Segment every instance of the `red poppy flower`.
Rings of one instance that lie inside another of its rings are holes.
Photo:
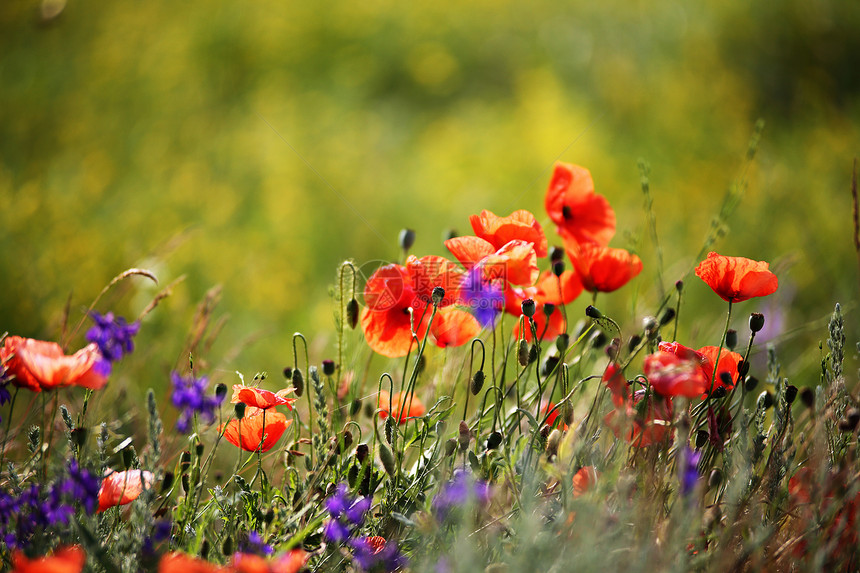
[[[548,270],[541,273],[536,284],[537,289],[535,293],[534,300],[541,303],[548,303],[556,305],[567,304],[576,299],[584,289],[581,281],[578,275],[573,271],[565,271],[558,277],[551,271]]]
[[[394,417],[397,419],[399,424],[403,424],[410,418],[420,417],[424,415],[426,411],[425,407],[421,401],[413,394],[411,399],[402,392],[391,395],[385,390],[379,392],[378,401],[379,415],[380,419],[384,419],[388,417],[390,407]],[[405,399],[406,403],[402,403]]]
[[[307,553],[300,549],[293,549],[280,557],[270,560],[258,555],[245,553],[235,553],[229,566],[225,569],[225,573],[297,573],[304,565],[307,559]]]
[[[106,384],[107,378],[98,372],[96,365],[102,357],[96,344],[90,344],[72,355],[65,356],[59,344],[15,336],[8,336],[0,350],[0,362],[4,363],[7,369],[7,374],[12,375],[12,385],[27,388],[35,392],[73,385],[91,389],[100,389]]]
[[[86,557],[84,550],[79,546],[73,545],[57,549],[53,555],[30,559],[20,552],[16,551],[12,556],[12,573],[80,573],[85,565]]]
[[[696,351],[706,359],[702,366],[706,374],[706,379],[708,382],[708,390],[711,391],[711,382],[713,381],[713,389],[724,387],[728,390],[733,389],[739,377],[738,366],[739,362],[743,360],[743,355],[724,348],[720,351],[719,347],[713,346],[705,346]],[[731,384],[724,384],[722,375],[723,371],[731,377]],[[719,363],[716,373],[714,377],[714,366],[718,351],[720,354]]]
[[[709,390],[710,386],[702,370],[700,361],[693,359],[683,359],[675,354],[661,350],[647,356],[644,361],[644,372],[652,388],[663,397],[676,396],[697,397]]]
[[[550,414],[546,421],[546,426],[552,427],[562,410],[561,406],[554,411]],[[545,415],[555,408],[556,404],[552,402],[547,402],[541,409],[541,413]],[[559,426],[559,429],[566,431],[569,429],[569,425],[562,422]]]
[[[641,272],[643,267],[639,257],[623,249],[612,248],[593,244],[574,245],[566,241],[567,252],[582,282],[584,289],[590,292],[611,292],[620,288]]]
[[[532,243],[519,240],[512,240],[496,249],[487,241],[481,238],[472,236],[466,236],[445,240],[445,245],[467,270],[477,266],[481,268],[483,280],[489,282],[497,281],[517,285],[533,285],[538,276],[537,255]],[[468,280],[465,276],[463,280]]]
[[[519,240],[532,243],[538,257],[547,257],[547,240],[541,227],[532,213],[526,210],[514,211],[509,217],[500,217],[487,210],[483,210],[480,215],[471,215],[470,220],[473,230],[477,236],[489,242],[495,249],[499,249],[512,240]]]
[[[593,466],[586,466],[579,469],[574,475],[572,479],[573,485],[573,496],[578,497],[584,494],[595,485],[596,485],[599,474]]]
[[[372,550],[374,555],[379,553],[385,548],[386,540],[384,537],[378,536],[371,536],[365,538],[365,542],[369,545]]]
[[[545,199],[545,206],[551,220],[556,223],[558,233],[564,238],[578,244],[594,243],[606,246],[615,234],[616,222],[615,213],[604,196],[594,193],[594,185],[589,171],[583,167],[559,162],[555,166]]]
[[[295,390],[295,388],[289,388],[274,392],[258,388],[241,385],[234,385],[231,403],[243,403],[247,405],[262,409],[266,409],[280,405],[285,405],[292,411],[292,405],[298,398],[286,398],[285,396]]]
[[[607,367],[602,377],[602,381],[607,384],[612,396],[612,401],[616,408],[622,407],[629,399],[629,390],[627,381],[622,372],[615,363],[610,363]]]
[[[179,552],[174,552],[163,555],[159,563],[158,573],[219,573],[227,571],[219,567],[202,559],[195,558]]]
[[[675,434],[671,423],[673,414],[671,400],[652,393],[647,399],[647,405],[641,403],[646,397],[646,390],[639,390],[633,394],[632,402],[628,401],[623,407],[612,410],[604,418],[604,422],[610,427],[617,438],[623,438],[635,447],[645,447],[652,444],[661,442]]]
[[[518,318],[522,315],[522,302],[529,297],[536,301],[536,311],[532,319],[535,323],[538,337],[544,340],[553,340],[566,331],[566,325],[563,314],[558,307],[553,308],[552,313],[547,317],[545,303],[538,302],[536,298],[538,292],[537,287],[518,288],[509,286],[505,291],[505,311]],[[520,333],[520,323],[518,319],[513,330],[513,337],[518,338],[523,338],[528,342],[532,341],[531,329],[526,319],[524,332]]]
[[[444,308],[458,302],[465,272],[443,257],[427,256],[419,259],[410,255],[405,266],[392,264],[381,267],[370,277],[365,286],[365,296],[366,306],[361,315],[362,328],[369,346],[377,353],[393,358],[406,355],[413,341],[412,328],[414,322],[415,333],[420,341],[426,333],[432,312],[432,290],[436,285],[445,289],[445,295],[439,306],[439,311],[430,328],[431,341],[442,347],[465,343],[481,329],[476,320],[467,313],[455,313],[445,316],[449,309]]]
[[[248,406],[242,419],[233,419],[229,423],[219,426],[219,430],[230,443],[237,447],[250,452],[260,451],[265,452],[271,449],[291,424],[292,420],[286,418],[285,414],[272,410],[265,410]]]
[[[695,274],[707,284],[725,301],[734,303],[744,301],[751,298],[770,295],[778,289],[778,278],[768,270],[769,266],[767,262],[757,261],[741,257],[733,257],[720,255],[714,252],[710,252],[705,260],[696,267]]]
[[[98,512],[102,512],[112,507],[127,504],[138,498],[144,489],[152,487],[154,477],[152,473],[144,470],[129,470],[113,473],[103,479],[99,492],[99,505]]]

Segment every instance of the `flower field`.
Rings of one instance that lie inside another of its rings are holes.
[[[628,250],[611,246],[618,223],[614,209],[583,166],[558,162],[544,195],[548,229],[527,209],[500,216],[488,210],[469,216],[474,235],[452,236],[444,242],[452,257],[412,254],[414,231],[400,233],[401,262],[381,264],[363,281],[352,260],[340,265],[335,296],[337,358],[312,362],[304,334],[293,335],[293,361],[279,375],[216,383],[195,361],[201,337],[190,343],[180,366],[170,373],[170,405],[166,408],[151,389],[139,413],[123,421],[105,403],[92,407],[126,357],[136,352],[135,340],[168,292],[161,293],[131,322],[100,306],[101,296],[125,281],[158,280],[146,269],[129,269],[110,282],[78,322],[67,315],[60,343],[5,334],[1,351],[3,416],[0,549],[4,567],[16,572],[141,571],[511,571],[564,568],[574,560],[587,570],[854,570],[860,565],[858,451],[860,416],[853,380],[843,369],[846,341],[840,304],[830,318],[818,381],[801,388],[788,382],[772,344],[763,353],[756,339],[769,320],[756,304],[779,290],[779,279],[767,262],[709,252],[688,275],[674,281],[636,329],[600,310],[601,302],[621,295],[647,264]],[[679,320],[701,320],[684,302],[686,290],[698,280],[725,303],[724,328],[714,339],[677,340]],[[363,369],[346,369],[342,354],[355,342],[371,349]]]

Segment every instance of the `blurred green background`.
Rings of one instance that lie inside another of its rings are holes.
[[[838,0],[766,2],[583,1],[367,2],[124,2],[5,0],[0,10],[0,331],[55,340],[67,299],[74,321],[111,277],[131,266],[151,268],[164,286],[183,274],[186,278],[147,320],[138,339],[137,367],[124,373],[142,387],[158,382],[179,359],[196,305],[216,283],[224,287],[216,316],[229,318],[210,352],[213,369],[277,372],[290,362],[290,335],[300,329],[312,340],[313,361],[333,355],[333,319],[328,291],[340,261],[353,257],[357,263],[398,258],[397,233],[403,226],[417,230],[416,254],[443,254],[442,236],[450,228],[469,233],[468,215],[487,208],[503,216],[520,207],[533,210],[555,239],[542,198],[555,159],[586,165],[618,214],[619,232],[611,245],[639,250],[647,269],[637,282],[599,303],[630,326],[655,309],[655,256],[648,232],[636,161],[647,159],[668,287],[691,269],[726,189],[744,172],[748,188],[715,251],[771,261],[782,283],[774,298],[738,305],[736,325],[745,341],[745,315],[761,309],[780,330],[785,369],[815,382],[823,318],[838,300],[848,309],[849,345],[859,338],[853,312],[859,280],[852,240],[851,169],[860,146],[860,3]],[[724,304],[692,276],[681,315],[681,340],[695,346],[718,343]],[[160,288],[134,277],[103,300],[98,307],[134,317]],[[744,155],[757,118],[767,121],[755,161],[745,169]],[[363,353],[354,333],[351,362]]]

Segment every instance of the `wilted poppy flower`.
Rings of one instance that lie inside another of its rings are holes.
[[[195,558],[179,552],[174,552],[163,555],[159,563],[158,573],[223,573],[228,570],[219,567],[202,559]]]
[[[563,238],[577,244],[595,243],[606,246],[615,234],[616,222],[615,214],[606,198],[594,192],[594,187],[590,172],[581,166],[557,162],[545,198],[545,207],[550,218],[557,226],[557,231]]]
[[[79,573],[84,567],[86,560],[85,552],[80,546],[72,545],[57,549],[52,556],[47,556],[29,559],[22,552],[15,552],[12,556],[12,573]]]
[[[244,417],[240,419],[233,419],[229,423],[219,426],[219,430],[230,443],[246,451],[252,452],[259,451],[265,452],[271,449],[291,424],[292,420],[286,418],[285,414],[272,410],[265,410],[250,406],[245,409]]]
[[[612,410],[604,417],[604,421],[613,431],[616,437],[626,439],[633,447],[643,447],[660,442],[672,436],[674,432],[671,422],[673,413],[671,400],[652,393],[646,397],[646,390],[640,390],[633,393],[632,402],[628,401],[623,407]]]
[[[113,473],[103,479],[99,492],[99,505],[98,512],[102,512],[112,507],[127,504],[138,498],[144,489],[152,487],[154,477],[152,473],[144,470],[129,470]]]
[[[298,398],[286,398],[286,395],[294,391],[296,388],[289,388],[274,392],[258,388],[241,385],[234,385],[231,403],[243,403],[250,406],[262,409],[266,409],[280,405],[285,405],[292,411],[292,404]]]
[[[506,217],[500,217],[487,210],[483,210],[480,215],[471,215],[470,220],[473,230],[477,236],[487,241],[497,250],[512,240],[518,240],[533,243],[537,257],[547,257],[547,240],[541,227],[532,213],[526,210],[518,210]]]
[[[566,242],[567,252],[582,282],[584,289],[590,292],[612,292],[623,286],[642,271],[643,266],[639,257],[625,250],[592,244],[585,244],[577,245]]]
[[[705,260],[696,267],[695,274],[707,284],[724,300],[732,303],[741,302],[752,298],[770,295],[778,289],[778,278],[768,270],[769,266],[767,262],[757,261],[741,257],[733,257],[720,255],[714,252],[710,252]]]
[[[383,391],[379,393],[378,400],[379,416],[382,420],[388,417],[390,408],[393,416],[401,424],[405,423],[408,419],[422,416],[426,413],[426,408],[420,400],[414,394],[410,397],[401,392],[390,395],[388,391]]]
[[[596,469],[592,466],[586,466],[579,469],[574,475],[572,479],[573,487],[573,497],[579,497],[585,493],[597,483],[598,475]]]
[[[102,357],[96,344],[90,344],[69,357],[64,354],[59,344],[15,336],[8,336],[0,350],[0,363],[4,363],[13,385],[26,388],[36,392],[73,385],[91,389],[100,389],[106,384],[107,378],[100,373],[97,366]]]
[[[672,353],[661,350],[647,356],[644,361],[644,372],[652,388],[659,394],[663,396],[674,396],[697,397],[708,391],[710,386],[702,370],[700,361],[693,359],[684,359]]]
[[[436,285],[445,289],[445,296],[439,304],[437,316],[430,327],[431,341],[441,347],[465,343],[481,329],[477,321],[466,312],[450,313],[447,307],[459,301],[464,272],[445,258],[432,256],[417,258],[411,255],[406,262],[406,266],[392,264],[381,267],[367,281],[364,292],[366,304],[361,316],[362,328],[369,346],[378,353],[392,358],[407,355],[413,342],[412,329],[414,323],[415,334],[420,340],[426,335],[431,316],[432,292]]]

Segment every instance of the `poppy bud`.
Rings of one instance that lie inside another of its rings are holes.
[[[560,277],[563,273],[565,269],[565,265],[564,261],[559,260],[552,263],[552,272],[556,277]]]
[[[322,369],[325,376],[332,376],[335,372],[335,364],[331,359],[327,359],[322,361]]]
[[[88,429],[85,427],[77,427],[70,431],[71,440],[77,449],[81,449],[86,441],[88,434]]]
[[[471,434],[467,424],[464,420],[459,423],[459,431],[458,440],[461,452],[465,452],[468,448],[469,444],[471,440]]]
[[[222,544],[222,554],[226,556],[232,556],[233,550],[233,541],[232,537],[228,536]]]
[[[608,341],[606,334],[602,331],[597,330],[599,331],[595,331],[591,337],[590,342],[591,347],[595,349],[599,349],[606,345]]]
[[[457,439],[451,438],[446,441],[445,446],[445,457],[453,455],[456,450],[457,446]]]
[[[365,443],[357,445],[355,454],[357,459],[360,464],[363,464],[367,458],[369,454],[369,446]]]
[[[673,321],[676,315],[676,312],[674,308],[666,308],[661,315],[659,321],[660,325],[664,326],[668,324]]]
[[[400,248],[404,251],[408,251],[413,245],[415,241],[416,237],[415,231],[411,229],[405,228],[400,231],[399,238],[399,242]]]
[[[219,402],[223,400],[226,396],[227,392],[227,386],[222,383],[218,383],[215,388],[215,395]]]
[[[352,433],[348,430],[344,430],[340,437],[338,441],[338,453],[341,453],[345,451],[349,450],[353,442],[353,437]],[[342,444],[342,449],[340,448]]]
[[[393,476],[395,472],[395,461],[393,456],[390,450],[383,443],[379,443],[379,457],[384,469],[389,476]]]
[[[353,297],[347,304],[345,309],[347,322],[350,328],[354,330],[357,326],[359,313],[359,306],[357,300]]]
[[[539,434],[541,438],[544,443],[545,444],[548,437],[553,430],[549,425],[545,425],[541,427]]]
[[[704,430],[697,431],[695,443],[696,449],[700,449],[708,442],[709,436],[708,432]]]
[[[628,352],[631,353],[636,349],[643,339],[637,335],[633,335],[630,339],[628,343]]]
[[[181,485],[184,493],[189,493],[190,489],[190,478],[188,474],[184,472],[181,476]]]
[[[189,469],[191,462],[191,455],[190,451],[185,450],[181,455],[180,460],[180,472],[184,474]]]
[[[161,487],[161,493],[164,494],[169,491],[173,484],[175,479],[174,473],[170,471],[166,471],[163,477]]]
[[[659,327],[659,323],[655,317],[651,316],[646,316],[643,320],[643,328],[645,333],[649,339],[653,339],[656,335]]]
[[[522,314],[531,319],[534,315],[536,310],[536,304],[534,300],[530,298],[524,299],[521,304]]]
[[[133,467],[133,463],[137,458],[133,445],[122,449],[122,457],[124,466],[127,470]]]
[[[240,420],[244,418],[246,407],[246,403],[239,402],[234,405],[234,409],[235,417]]]
[[[725,386],[720,386],[715,388],[711,394],[712,399],[717,399],[725,397],[727,393]],[[720,374],[721,380],[725,383],[724,375],[727,374],[724,372]],[[729,380],[730,383],[730,377]]]
[[[793,385],[788,385],[785,392],[785,396],[787,404],[790,405],[794,402],[797,396],[798,392],[798,388]]]
[[[605,349],[605,352],[610,359],[613,360],[617,357],[621,340],[620,338],[614,337],[610,343]]]
[[[745,389],[748,393],[752,391],[757,387],[759,380],[755,377],[750,376],[746,380],[745,385]]]
[[[741,377],[745,377],[748,374],[750,366],[748,361],[743,360],[739,360],[737,368],[739,373]]]
[[[555,310],[555,305],[551,303],[546,303],[543,305],[543,309],[544,315],[548,318],[549,318]]]
[[[564,353],[569,345],[569,335],[565,333],[561,333],[557,338],[555,344],[560,353]]]
[[[709,488],[714,488],[720,485],[722,481],[722,472],[718,469],[714,468],[711,472],[709,476],[708,483]]]
[[[349,415],[353,417],[357,415],[361,408],[362,403],[361,399],[357,398],[351,402],[349,413]]]
[[[676,280],[675,287],[676,291],[680,293],[683,289],[684,284],[682,280],[678,280],[677,282]]]
[[[349,468],[347,476],[347,481],[351,489],[355,487],[360,469],[358,465],[353,464]]]
[[[537,359],[538,355],[538,348],[536,343],[529,348],[529,352],[528,363],[532,363]]]
[[[492,450],[497,449],[500,445],[503,439],[502,434],[498,431],[494,431],[487,437],[486,448],[488,450]]]
[[[393,435],[395,427],[394,417],[389,416],[386,419],[384,427],[385,438],[388,443],[392,443]]]
[[[443,234],[443,242],[457,237],[459,236],[458,231],[454,229],[447,229]]]
[[[475,372],[471,380],[470,389],[473,395],[477,395],[483,387],[485,376],[483,371],[480,370]]]
[[[295,395],[300,398],[303,394],[304,387],[304,383],[303,376],[299,368],[295,368],[292,373],[292,384],[295,389]]]
[[[544,361],[541,367],[541,373],[543,376],[547,376],[554,372],[559,362],[559,358],[556,356],[547,356]]]
[[[527,366],[529,362],[529,347],[525,339],[520,339],[518,343],[518,352],[517,350],[518,361],[521,366]]]
[[[438,306],[442,301],[445,295],[445,289],[440,286],[435,286],[431,293],[431,299],[434,306]]]
[[[772,406],[774,401],[773,396],[769,391],[763,391],[759,396],[757,400],[757,408],[766,410]]]
[[[564,402],[562,409],[562,416],[564,423],[568,425],[572,424],[573,420],[573,408],[569,400]]]
[[[752,333],[757,333],[762,329],[764,325],[764,315],[760,313],[751,313],[749,321],[749,327]]]
[[[210,544],[208,539],[204,539],[200,551],[200,555],[202,559],[207,560],[210,552]]]
[[[195,453],[197,458],[201,458],[204,451],[204,446],[202,443],[198,442],[195,446]]]
[[[283,374],[286,380],[291,380],[292,376],[292,367],[286,366],[283,370]]]
[[[562,434],[560,430],[556,428],[551,431],[547,439],[547,445],[546,449],[547,457],[551,459],[553,457],[557,454]]]
[[[725,343],[726,347],[730,350],[734,350],[737,344],[738,340],[737,331],[733,329],[729,329],[726,333]]]
[[[804,404],[807,408],[813,408],[815,400],[814,393],[811,388],[807,387],[800,392],[801,399]]]
[[[585,315],[593,319],[598,319],[603,317],[602,313],[597,308],[590,304],[585,310]]]
[[[549,249],[550,261],[553,263],[558,262],[563,260],[565,254],[565,250],[560,247],[554,246]]]

